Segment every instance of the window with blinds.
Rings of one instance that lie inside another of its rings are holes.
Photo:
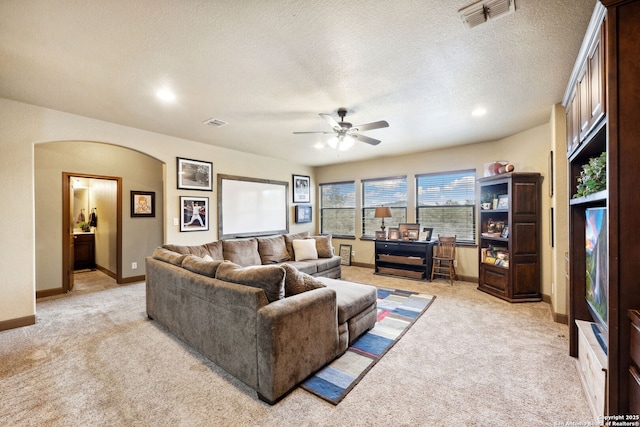
[[[346,182],[320,184],[320,232],[323,234],[331,234],[335,236],[355,237],[355,181]]]
[[[393,217],[384,219],[385,227],[397,227],[399,223],[405,223],[407,215],[407,179],[406,176],[396,177],[362,180],[362,193],[363,197],[362,210],[362,237],[375,237],[375,231],[381,229],[382,218],[374,218],[375,208],[383,206],[390,208]]]
[[[458,242],[475,243],[476,230],[475,207],[475,170],[463,170],[443,173],[416,175],[416,218],[421,227],[432,227],[435,239],[438,235],[447,236],[456,236]]]

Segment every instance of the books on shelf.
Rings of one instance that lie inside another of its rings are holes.
[[[509,266],[509,253],[506,247],[489,246],[486,248],[482,248],[481,253],[483,263],[494,265],[506,268],[510,267]]]

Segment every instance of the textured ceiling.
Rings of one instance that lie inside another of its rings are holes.
[[[552,105],[561,101],[596,0],[518,0],[516,13],[471,29],[464,28],[457,11],[471,2],[467,0],[399,0],[392,2],[369,1],[239,0],[217,1],[205,0],[1,0],[0,5],[0,96],[41,106],[219,146],[316,165],[401,154],[447,146],[494,140],[548,122]],[[358,124],[387,119],[391,127],[363,133],[383,142],[376,147],[359,143],[347,152],[314,149],[314,143],[328,139],[325,135],[292,135],[292,131],[331,130],[318,113],[335,113],[340,106],[351,111],[345,120]],[[176,93],[175,103],[162,103],[154,94],[163,85]],[[212,116],[229,124],[216,128],[201,123]],[[480,105],[489,112],[482,118],[471,117],[471,111]]]

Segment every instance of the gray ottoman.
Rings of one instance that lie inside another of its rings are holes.
[[[337,297],[338,319],[339,347],[339,354],[343,353],[351,343],[352,343],[361,335],[374,327],[377,317],[377,291],[376,287],[347,281],[322,277],[315,277],[329,288],[335,290]]]

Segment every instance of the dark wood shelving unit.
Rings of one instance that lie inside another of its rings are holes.
[[[640,156],[640,121],[638,117],[638,94],[640,90],[640,26],[640,0],[601,0],[596,6],[568,86],[565,102],[567,109],[567,147],[569,196],[576,193],[577,180],[583,165],[603,152],[607,154],[607,190],[569,201],[569,250],[568,257],[570,354],[579,359],[579,366],[583,363],[579,348],[585,348],[576,324],[594,323],[585,298],[586,282],[585,211],[590,208],[607,207],[607,327],[604,337],[608,347],[605,356],[606,379],[601,387],[604,402],[597,415],[629,414],[632,407],[630,389],[632,385],[630,348],[632,324],[628,316],[629,310],[640,308],[640,281],[637,270],[640,259],[640,229],[637,225],[637,215],[640,210],[640,198],[637,193],[640,176],[637,161]],[[601,390],[586,390],[593,408],[592,397]],[[595,373],[583,372],[582,377]]]
[[[508,173],[478,179],[479,191],[479,207],[487,194],[508,197],[508,204],[502,209],[480,209],[478,214],[480,231],[479,244],[479,282],[478,289],[510,302],[532,302],[541,300],[541,234],[540,230],[541,214],[541,175],[537,173]],[[497,259],[493,256],[487,257],[487,253],[498,254]],[[508,233],[503,235],[504,227],[508,228]],[[501,235],[489,235],[494,233]]]

